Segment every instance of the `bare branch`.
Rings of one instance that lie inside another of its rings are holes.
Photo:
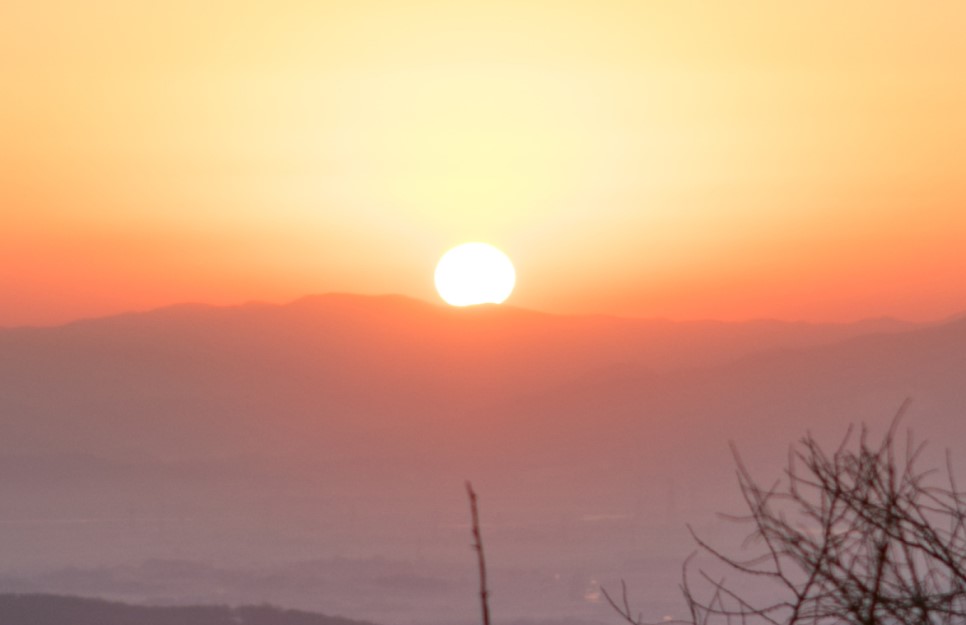
[[[753,525],[743,547],[757,550],[737,558],[707,543],[688,527],[701,552],[736,574],[737,586],[699,569],[697,577],[688,573],[694,554],[684,562],[681,587],[693,625],[710,625],[714,623],[824,625],[946,625],[966,623],[966,494],[958,489],[948,452],[941,481],[936,471],[918,468],[926,445],[916,442],[910,433],[898,436],[900,423],[909,405],[905,401],[880,440],[873,443],[867,427],[849,428],[838,447],[827,453],[809,433],[790,450],[782,481],[765,488],[753,479],[733,444],[732,448],[739,488],[748,514],[723,518]],[[624,582],[620,604],[605,592],[609,604],[630,625],[644,625],[632,615]],[[742,583],[764,590],[774,585],[775,596],[759,605],[741,594]]]
[[[490,621],[488,601],[489,594],[487,586],[487,580],[484,553],[479,522],[477,496],[472,487],[471,483],[467,480],[466,487],[471,509],[472,531],[474,542],[473,547],[477,553],[479,569],[481,608],[482,612],[482,621],[483,625],[490,625]]]

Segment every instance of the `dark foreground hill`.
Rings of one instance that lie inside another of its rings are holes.
[[[0,623],[7,625],[370,625],[365,622],[294,610],[286,610],[267,605],[234,607],[224,606],[139,606],[96,599],[40,594],[0,594]]]

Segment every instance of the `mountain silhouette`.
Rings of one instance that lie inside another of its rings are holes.
[[[0,454],[56,451],[125,457],[157,456],[189,460],[244,454],[283,455],[305,453],[304,444],[336,454],[368,434],[376,446],[381,436],[453,441],[471,423],[470,414],[483,412],[597,376],[620,380],[628,369],[630,377],[725,365],[749,354],[778,349],[802,349],[872,332],[891,333],[908,329],[907,325],[889,320],[837,325],[813,325],[765,321],[736,324],[561,316],[495,306],[454,309],[396,296],[376,297],[329,295],[304,298],[283,306],[255,304],[237,307],[177,306],[153,311],[77,322],[58,327],[0,330],[0,409],[6,434],[0,442]]]
[[[932,444],[934,461],[947,446],[956,458],[966,440],[966,318],[919,326],[886,319],[844,324],[682,322],[548,314],[502,306],[456,309],[400,297],[334,294],[308,297],[283,305],[253,304],[231,307],[184,305],[48,327],[0,329],[0,518],[6,538],[0,570],[0,589],[100,595],[140,602],[263,601],[383,621],[449,622],[474,610],[472,567],[467,568],[464,481],[470,477],[482,498],[486,538],[503,570],[493,580],[507,613],[524,617],[534,605],[560,605],[562,614],[592,616],[585,596],[589,581],[647,554],[637,573],[654,578],[693,548],[684,522],[718,533],[715,511],[739,509],[728,442],[734,442],[755,475],[778,476],[789,445],[808,430],[834,444],[855,421],[881,432],[907,397],[913,401],[903,423]],[[179,575],[136,564],[170,557],[198,563]],[[343,579],[352,562],[384,557],[413,565],[372,564],[374,571]],[[677,572],[653,584],[654,601],[676,594]],[[271,567],[336,556],[348,559],[319,567]],[[244,571],[209,567],[224,562],[249,563]]]

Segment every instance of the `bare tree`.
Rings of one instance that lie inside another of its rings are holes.
[[[758,548],[752,557],[740,558],[727,555],[692,533],[701,550],[722,565],[732,579],[714,577],[702,570],[695,577],[684,564],[682,588],[690,614],[689,623],[707,625],[713,623],[832,625],[942,625],[966,622],[966,494],[958,489],[947,452],[945,474],[916,467],[925,446],[907,434],[903,443],[896,442],[898,416],[881,441],[873,444],[865,427],[850,430],[836,450],[828,454],[809,434],[791,449],[783,479],[767,489],[754,480],[733,447],[740,490],[749,514],[736,520],[752,523],[753,529],[745,544]],[[621,602],[604,593],[613,608],[630,624],[643,625],[629,607],[624,585]],[[771,598],[760,600],[749,598],[749,587],[757,594]]]

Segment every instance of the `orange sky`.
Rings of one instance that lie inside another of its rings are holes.
[[[319,292],[400,293],[433,300],[432,266],[445,249],[466,240],[484,240],[503,248],[517,264],[518,286],[509,303],[529,308],[678,318],[843,320],[884,315],[930,320],[966,310],[966,4],[960,0],[783,2],[591,1],[381,2],[150,0],[14,1],[0,9],[0,325],[43,323],[185,301],[236,303],[253,299],[280,301]]]

